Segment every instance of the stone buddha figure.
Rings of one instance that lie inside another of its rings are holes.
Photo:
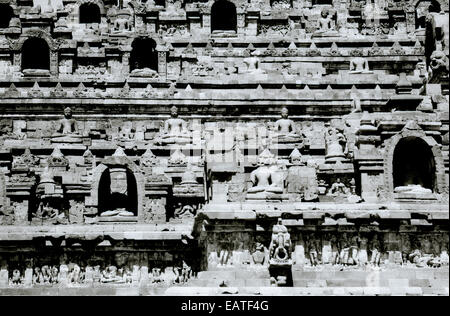
[[[351,192],[343,182],[341,182],[340,178],[337,178],[336,180],[331,186],[327,195],[332,196],[348,196]]]
[[[187,128],[187,123],[184,119],[178,118],[178,108],[175,106],[171,108],[171,118],[166,121],[164,126],[164,130],[160,138],[159,143],[164,145],[169,144],[187,144],[192,141],[192,137],[191,133]]]
[[[254,75],[257,74],[265,74],[265,71],[260,68],[260,60],[257,56],[260,54],[256,51],[251,52],[251,57],[245,57],[243,61],[247,68],[244,72],[245,73]]]
[[[369,67],[367,59],[363,57],[355,57],[350,60],[350,69],[349,73],[355,74],[360,73],[371,73],[373,72],[369,70]]]
[[[327,132],[325,137],[326,141],[326,162],[332,162],[341,161],[345,159],[347,150],[346,143],[347,145],[347,141],[345,137],[338,129],[334,128],[329,128]]]
[[[313,34],[316,36],[332,36],[340,34],[335,30],[335,27],[333,19],[328,9],[324,8],[321,13],[321,17],[318,20],[319,28],[320,29]]]
[[[72,118],[72,111],[70,107],[64,108],[64,118],[60,120],[59,125],[56,132],[52,136],[52,143],[78,143],[82,142],[81,136],[79,133],[77,125],[76,120]]]
[[[296,127],[294,121],[288,118],[289,113],[287,108],[283,108],[281,111],[281,118],[275,122],[275,126],[276,138],[278,141],[278,143],[298,143],[303,141],[303,137],[297,133]]]
[[[261,154],[258,159],[259,167],[250,174],[250,179],[253,186],[247,190],[247,197],[262,198],[275,194],[282,194],[284,190],[284,176],[281,171],[279,167],[276,165],[277,161],[276,157],[266,148]]]

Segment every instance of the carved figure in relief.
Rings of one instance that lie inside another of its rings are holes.
[[[334,196],[346,196],[350,194],[350,190],[347,188],[345,184],[341,182],[340,178],[337,178],[336,180],[331,186],[327,194],[327,195]]]
[[[312,35],[320,37],[325,36],[336,36],[340,34],[335,30],[335,24],[333,18],[333,16],[327,8],[326,8],[321,11],[321,16],[318,21],[319,30]]]
[[[283,108],[281,111],[281,119],[277,120],[275,123],[276,138],[279,143],[298,143],[303,142],[303,137],[297,131],[294,120],[289,119],[289,112],[287,108]]]
[[[248,194],[253,194],[265,192],[268,193],[282,194],[284,187],[283,182],[284,180],[279,168],[276,164],[277,161],[274,155],[267,149],[265,149],[258,158],[260,167],[253,171],[250,175],[250,180],[253,185],[254,186],[248,189]]]
[[[358,235],[359,234],[355,234],[351,237],[350,244],[350,256],[353,264],[358,265],[359,265],[359,249],[360,239]]]
[[[378,266],[380,265],[381,257],[381,244],[379,240],[378,239],[378,235],[376,234],[375,233],[370,241],[369,245],[371,253],[371,255],[370,264],[374,266]]]
[[[362,57],[355,57],[350,60],[350,67],[349,72],[352,73],[356,74],[357,73],[372,73],[369,68],[368,60],[366,58]]]
[[[244,73],[253,74],[251,75],[263,74],[266,72],[260,68],[260,60],[257,56],[260,54],[256,51],[251,52],[251,57],[245,57],[243,61],[247,68]]]
[[[178,117],[178,108],[174,106],[171,109],[171,118],[166,121],[164,125],[164,130],[158,142],[162,144],[186,144],[192,142],[192,136],[190,132],[187,128],[187,122],[184,120]]]
[[[311,235],[313,236],[308,237],[306,241],[307,250],[308,252],[311,263],[312,266],[316,266],[320,263],[319,256],[321,252],[322,247],[321,246],[320,239],[315,235]]]
[[[292,254],[291,251],[292,245],[289,232],[286,227],[282,223],[282,219],[278,219],[278,223],[273,226],[273,229],[271,241],[269,248],[269,257],[272,263],[278,264],[289,263]]]
[[[340,239],[339,240],[339,245],[340,253],[339,260],[340,264],[344,265],[348,265],[349,259],[350,247],[350,243],[348,239],[347,233],[343,233]]]
[[[326,144],[326,162],[331,162],[342,161],[346,156],[348,150],[347,147],[347,140],[343,133],[336,128],[331,127],[327,131],[325,136]]]
[[[52,136],[52,143],[76,143],[81,142],[81,136],[79,133],[77,125],[76,120],[72,118],[72,111],[70,107],[64,108],[64,118],[60,120],[59,125],[56,132]]]
[[[11,279],[11,283],[14,285],[18,285],[22,283],[22,280],[21,273],[18,269],[14,269],[12,275]]]

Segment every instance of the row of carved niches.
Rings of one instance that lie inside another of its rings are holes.
[[[272,265],[278,261],[272,261],[276,255],[275,250],[281,247],[284,253],[282,259],[278,257],[279,264],[290,263],[296,265],[315,266],[319,265],[350,266],[360,269],[364,269],[368,266],[384,266],[392,264],[421,267],[433,267],[448,266],[449,262],[448,250],[449,244],[448,232],[426,232],[414,233],[384,232],[365,230],[333,231],[300,232],[288,229],[283,225],[274,225],[285,229],[279,229],[271,235],[251,235],[247,233],[231,233],[210,232],[205,240],[208,256],[208,269],[213,270],[218,268],[251,266],[256,267]]]
[[[142,286],[170,286],[174,284],[183,284],[196,275],[198,270],[198,263],[188,258],[186,254],[165,252],[141,252],[105,251],[47,251],[43,250],[38,252],[24,253],[1,253],[0,282],[0,287],[24,287],[52,285],[65,286],[119,285]]]
[[[145,96],[146,85],[150,82],[157,86],[166,86],[167,78],[188,84],[205,77],[211,78],[218,76],[226,82],[239,78],[251,82],[267,82],[270,76],[281,76],[277,79],[284,84],[292,84],[294,78],[302,77],[322,79],[332,84],[344,80],[350,84],[357,84],[360,79],[377,84],[396,83],[398,70],[378,60],[380,55],[387,59],[391,56],[410,56],[412,60],[403,60],[402,63],[411,83],[421,83],[425,79],[443,75],[441,68],[449,63],[441,49],[431,55],[429,67],[418,55],[424,55],[424,46],[419,40],[411,41],[409,46],[401,46],[398,41],[360,43],[371,47],[365,48],[354,48],[340,47],[334,42],[315,44],[315,42],[300,43],[264,44],[268,48],[256,48],[252,45],[241,47],[235,47],[230,43],[225,47],[213,47],[209,44],[195,48],[189,43],[186,48],[179,48],[166,52],[155,52],[147,53],[151,46],[157,44],[151,39],[136,40],[149,43],[137,44],[129,53],[119,51],[117,55],[105,55],[105,49],[86,42],[79,47],[77,54],[49,59],[50,52],[37,41],[24,48],[15,61],[7,56],[0,59],[2,78],[15,82],[20,81],[24,76],[38,79],[34,85],[23,86],[25,94],[18,93],[16,97],[62,97],[66,96],[83,97],[83,93],[92,98],[99,97],[128,97],[133,98]],[[61,91],[61,85],[49,87],[38,78],[49,76],[56,77],[65,84],[66,92]],[[123,81],[107,89],[100,86],[94,91],[91,87],[90,81],[98,83]],[[298,57],[328,57],[329,61],[314,63],[298,60]],[[273,57],[283,57],[283,60],[273,60]],[[40,93],[39,88],[44,88]]]
[[[299,122],[290,119],[287,110],[283,108],[280,119],[274,122],[244,123],[212,123],[190,122],[178,116],[178,110],[174,107],[171,111],[171,117],[162,123],[139,121],[140,131],[136,126],[136,122],[115,121],[103,122],[79,122],[71,116],[71,108],[66,108],[64,117],[56,122],[45,122],[5,121],[2,138],[7,157],[12,164],[8,181],[13,183],[30,182],[28,172],[37,168],[41,177],[46,166],[66,174],[81,173],[81,178],[70,183],[91,183],[92,170],[110,156],[122,156],[134,166],[144,167],[138,172],[147,175],[158,175],[170,178],[174,187],[174,196],[180,198],[202,198],[201,192],[205,182],[201,171],[205,162],[213,174],[227,172],[235,175],[225,181],[229,183],[227,195],[230,201],[241,201],[247,198],[259,200],[267,198],[312,201],[347,200],[355,202],[361,201],[356,197],[366,190],[364,186],[379,193],[379,189],[390,191],[389,182],[394,181],[392,192],[395,188],[404,187],[409,183],[423,188],[423,192],[445,193],[444,160],[448,150],[439,148],[440,144],[448,147],[448,134],[442,134],[442,125],[433,114],[396,112],[388,114],[355,113],[343,120]],[[416,138],[431,149],[429,156],[435,160],[434,172],[426,172],[438,181],[425,181],[420,173],[412,177],[422,179],[418,183],[398,180],[395,174],[414,175],[416,170],[428,170],[426,159],[414,161],[416,167],[399,173],[398,168],[406,166],[397,159],[391,163],[389,159],[407,156],[409,142],[404,142],[412,137]],[[373,178],[374,183],[363,181],[354,173],[354,162],[355,140],[357,140],[358,162],[368,156],[372,161],[385,160],[379,171],[383,171],[387,182]],[[40,154],[32,154],[30,150],[21,151],[24,145],[36,151],[38,141]],[[47,136],[38,133],[27,138],[25,134],[35,133],[39,127]],[[83,130],[78,122],[92,127],[89,131]],[[389,152],[381,150],[381,144],[389,147]],[[20,142],[20,149],[15,149]]]
[[[423,1],[386,1],[381,4],[356,0],[350,1],[341,9],[341,4],[328,0],[311,1],[259,0],[245,1],[241,0],[193,1],[170,0],[164,1],[122,1],[104,4],[100,1],[80,1],[76,3],[65,4],[60,0],[47,1],[43,0],[33,0],[33,6],[2,5],[1,30],[5,33],[13,35],[20,34],[22,29],[33,25],[38,18],[44,21],[44,29],[53,30],[54,35],[93,38],[102,36],[117,37],[127,37],[131,34],[158,33],[163,36],[200,36],[231,37],[239,35],[296,36],[303,36],[307,33],[317,37],[387,34],[403,35],[412,34],[424,35],[427,13],[448,12],[448,2],[427,0]]]

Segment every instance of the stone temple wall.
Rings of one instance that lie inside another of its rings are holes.
[[[278,218],[291,235],[290,256],[295,267],[322,264],[388,264],[448,265],[449,109],[449,5],[447,0],[418,1],[320,0],[209,0],[96,0],[0,1],[0,286],[11,284],[35,284],[50,282],[53,266],[55,282],[91,280],[107,283],[149,281],[157,283],[172,276],[182,283],[199,271],[256,266],[268,267],[272,255],[271,244]]]

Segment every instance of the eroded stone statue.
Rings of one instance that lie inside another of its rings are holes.
[[[347,196],[350,194],[350,190],[345,184],[341,182],[340,178],[337,178],[336,180],[331,186],[327,194],[327,195],[334,196]]]
[[[279,218],[277,224],[273,226],[271,242],[269,248],[269,253],[270,263],[278,265],[281,264],[292,264],[292,245],[290,235],[288,231],[286,226],[282,224],[282,220],[283,219]]]
[[[368,61],[366,58],[362,57],[355,57],[350,60],[350,69],[349,73],[355,74],[360,73],[372,73],[372,71],[370,71]]]
[[[258,159],[259,167],[250,174],[250,179],[253,186],[248,189],[247,197],[259,197],[264,198],[274,194],[282,194],[284,190],[284,176],[280,169],[277,165],[277,160],[275,156],[267,149],[261,153]]]
[[[189,144],[192,140],[192,136],[190,131],[188,130],[186,121],[178,117],[178,108],[175,106],[171,108],[171,118],[166,121],[164,125],[164,129],[162,134],[157,142],[164,145],[171,144]]]
[[[60,120],[59,125],[56,132],[52,136],[52,143],[78,143],[82,142],[81,136],[78,130],[76,120],[72,118],[72,111],[70,107],[64,108],[64,118]]]
[[[265,74],[264,70],[260,68],[260,61],[258,57],[256,57],[260,54],[256,51],[255,51],[251,53],[251,57],[244,58],[244,60],[243,61],[247,68],[244,72],[245,73],[255,75],[261,74]]]
[[[326,154],[325,158],[326,162],[332,162],[341,161],[345,159],[347,152],[347,140],[343,133],[336,128],[329,128],[325,135],[326,145]]]
[[[318,21],[319,29],[319,30],[314,33],[314,36],[336,36],[339,34],[335,29],[335,24],[332,16],[330,12],[327,8],[324,8],[321,13],[321,16]]]
[[[289,112],[287,108],[283,108],[281,111],[281,119],[277,120],[274,127],[275,129],[276,135],[275,137],[278,143],[299,143],[303,142],[303,137],[297,131],[294,120],[289,119]]]

